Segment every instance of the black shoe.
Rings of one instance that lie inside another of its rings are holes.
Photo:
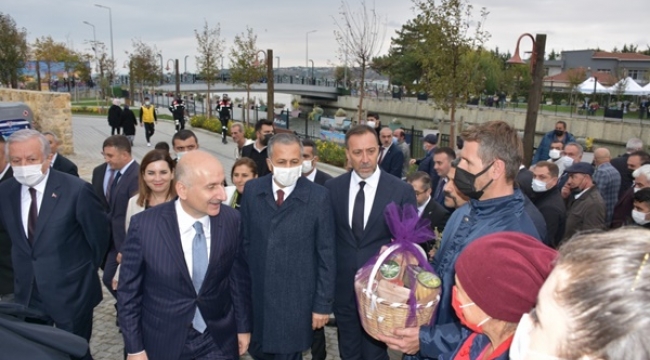
[[[228,143],[226,138],[222,138],[222,142],[223,144],[227,144]]]

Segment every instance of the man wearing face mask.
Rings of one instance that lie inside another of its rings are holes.
[[[14,282],[12,261],[11,256],[11,240],[5,230],[0,227],[0,301],[9,301],[13,299]],[[5,146],[6,142],[4,137],[0,134],[0,183],[7,181],[13,177],[13,171],[5,155]]]
[[[629,170],[627,162],[629,156],[633,153],[638,151],[642,151],[644,147],[642,139],[637,138],[632,138],[627,141],[626,146],[626,153],[622,155],[611,160],[611,164],[619,173],[621,177],[621,186],[619,190],[619,198],[621,198],[626,191],[633,185],[634,180],[632,176],[632,171]]]
[[[194,133],[190,130],[182,129],[174,134],[172,138],[172,146],[176,155],[175,162],[178,162],[187,152],[192,151],[199,149],[198,139]]]
[[[565,171],[568,175],[567,186],[570,188],[571,194],[568,199],[567,206],[567,214],[564,240],[570,239],[573,235],[581,231],[590,230],[606,229],[606,207],[604,201],[592,179],[594,170],[590,164],[584,163],[576,163]]]
[[[256,163],[259,177],[263,177],[271,172],[267,164],[267,160],[268,156],[267,151],[267,146],[270,139],[274,133],[274,126],[272,120],[260,119],[255,125],[256,141],[252,144],[243,146],[241,153],[241,156],[250,158]]]
[[[644,188],[634,193],[634,207],[631,213],[631,217],[636,224],[650,230],[650,188]]]
[[[303,148],[299,139],[293,134],[277,134],[269,140],[267,162],[272,174],[248,181],[245,186],[246,196],[242,198],[241,213],[245,255],[249,263],[252,282],[253,316],[253,329],[249,352],[255,359],[302,360],[302,352],[312,346],[314,330],[321,329],[327,322],[332,309],[336,273],[334,220],[332,208],[324,205],[331,203],[329,191],[301,176],[303,160]]]
[[[566,208],[558,186],[558,166],[552,162],[544,161],[539,161],[533,169],[534,178],[532,184],[532,190],[534,193],[532,200],[535,205],[544,218],[546,225],[547,234],[545,242],[555,248],[557,248],[564,236],[565,228]]]
[[[532,165],[533,165],[540,161],[549,159],[549,155],[550,147],[551,143],[556,142],[560,142],[565,145],[572,142],[576,142],[574,136],[570,133],[566,131],[567,124],[563,121],[558,121],[555,125],[555,130],[547,132],[543,137],[533,156]]]
[[[574,164],[580,163],[582,159],[583,153],[583,146],[577,143],[570,143],[565,145],[564,155],[558,160],[563,162],[564,168],[566,170]],[[566,185],[568,179],[568,175],[565,171],[559,178],[559,182],[558,183],[561,190],[562,197],[566,199],[569,196],[570,190]]]
[[[145,100],[144,105],[141,107],[139,116],[140,120],[140,127],[144,126],[145,130],[145,135],[147,143],[147,146],[151,146],[150,140],[153,135],[155,131],[155,125],[157,122],[157,116],[155,106],[150,103],[149,97],[145,97],[144,100]]]
[[[380,152],[379,154],[378,163],[382,170],[401,179],[404,159],[402,152],[397,145],[393,143],[392,130],[386,127],[380,130]]]
[[[48,140],[36,130],[21,130],[12,134],[7,140],[8,157],[15,177],[0,184],[0,227],[11,237],[15,283],[14,294],[16,303],[36,309],[46,314],[49,322],[58,328],[75,334],[89,340],[92,332],[92,322],[93,308],[102,301],[102,292],[97,272],[109,243],[109,222],[100,202],[91,185],[74,176],[50,169],[51,154]],[[83,359],[93,359],[88,352]]]
[[[643,165],[632,172],[633,180],[633,186],[628,188],[627,190],[619,200],[614,209],[614,213],[611,225],[612,229],[621,227],[632,223],[633,221],[630,216],[633,206],[633,202],[634,194],[644,188],[650,188],[650,165]]]
[[[465,129],[461,135],[464,141],[464,146],[460,154],[460,160],[454,175],[453,182],[460,193],[469,198],[469,202],[456,210],[447,222],[440,249],[435,254],[432,265],[442,281],[442,293],[432,326],[417,328],[395,329],[395,335],[400,338],[392,342],[397,349],[407,354],[418,354],[418,358],[437,358],[439,355],[453,351],[458,345],[461,335],[461,326],[452,306],[452,287],[455,282],[455,264],[458,257],[466,246],[478,238],[498,231],[514,231],[527,234],[541,241],[539,233],[525,208],[525,197],[519,189],[514,187],[514,182],[521,163],[521,151],[512,151],[512,149],[520,149],[522,145],[515,129],[503,121],[493,121]]]
[[[306,138],[302,140],[303,150],[302,176],[315,183],[319,185],[324,186],[325,182],[332,178],[331,175],[318,169],[317,170],[318,156],[318,150],[315,142],[310,139]]]

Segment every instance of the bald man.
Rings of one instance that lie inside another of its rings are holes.
[[[380,168],[388,173],[393,175],[400,179],[402,178],[402,173],[404,161],[404,155],[398,146],[393,143],[393,133],[391,129],[387,127],[380,129],[380,140],[381,146],[378,161]]]
[[[594,151],[594,161],[596,168],[593,179],[601,195],[605,202],[606,208],[606,223],[609,228],[610,223],[611,223],[615,206],[618,200],[619,192],[621,181],[621,174],[610,164],[611,156],[609,150],[606,148],[599,148]]]
[[[117,292],[120,324],[128,359],[235,359],[247,352],[252,325],[249,269],[243,253],[239,212],[227,206],[220,206],[227,199],[223,185],[224,171],[220,162],[213,156],[199,149],[183,155],[175,170],[177,200],[159,205],[134,216],[131,221],[128,235],[122,248],[122,264]]]

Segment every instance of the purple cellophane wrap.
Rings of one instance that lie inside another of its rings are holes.
[[[386,246],[399,244],[400,248],[396,249],[391,255],[394,256],[401,254],[413,256],[417,261],[419,266],[425,270],[434,273],[434,272],[426,257],[422,255],[418,245],[436,238],[431,228],[429,219],[419,217],[417,211],[416,207],[410,204],[406,204],[402,207],[393,202],[385,208],[384,214],[386,222],[393,236],[392,243]],[[408,302],[410,309],[406,327],[412,327],[417,325],[415,291],[411,289]],[[362,278],[371,281],[375,279],[369,279],[374,265],[379,257],[379,253],[368,261],[356,274],[356,278]]]

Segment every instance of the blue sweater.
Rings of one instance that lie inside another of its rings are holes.
[[[548,160],[550,158],[549,155],[550,147],[552,142],[557,141],[554,130],[545,134],[536,150],[531,163],[533,165],[540,161]],[[575,142],[576,141],[574,137],[570,132],[566,132],[565,136],[562,142],[565,145],[571,142]]]

